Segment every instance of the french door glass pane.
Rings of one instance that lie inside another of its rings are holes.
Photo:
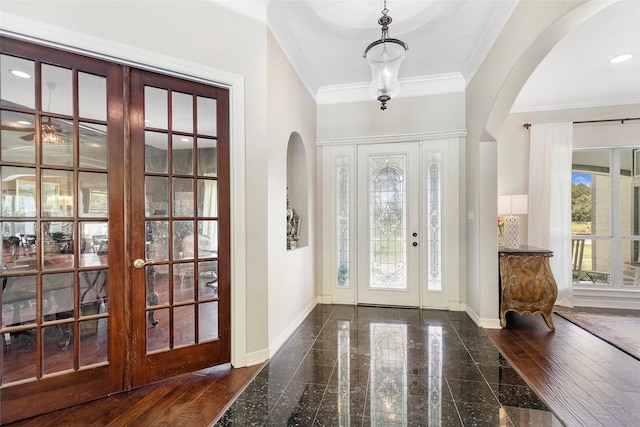
[[[42,102],[42,110],[46,112],[51,113],[73,116],[73,78],[71,69],[46,64],[42,64],[41,70],[42,76],[41,78],[42,82],[41,96]]]
[[[193,174],[193,137],[189,136],[174,135],[172,141],[172,152],[173,174]]]
[[[0,93],[3,93],[0,102],[3,105],[24,107],[32,109],[35,109],[35,80],[34,61],[24,59],[4,54],[0,56],[0,75],[2,75],[2,79],[0,79]]]
[[[73,123],[67,120],[44,116],[42,119],[42,155],[44,164],[66,166],[73,166],[74,156],[73,131]]]
[[[1,213],[3,217],[35,217],[37,213],[36,206],[36,172],[35,168],[29,168],[6,166],[0,167],[2,197],[1,200],[2,206]]]
[[[166,133],[146,131],[145,134],[145,172],[168,173],[168,136]]]
[[[0,160],[6,162],[35,163],[35,140],[36,120],[34,114],[25,113],[10,111],[0,111],[0,120],[1,124],[0,133]]]
[[[80,172],[78,178],[78,184],[80,196],[79,201],[78,216],[83,217],[91,217],[96,218],[107,217],[108,213],[108,193],[107,180],[108,178],[106,173]]]
[[[171,127],[173,131],[193,133],[193,97],[187,94],[176,92],[171,92],[172,98],[172,106],[171,113],[172,125]]]
[[[107,102],[106,79],[105,77],[79,72],[78,75],[78,102],[79,116],[83,118],[103,121],[107,121]]]
[[[70,217],[74,216],[74,209],[73,172],[69,171],[52,170],[42,169],[41,195],[42,215],[48,217]]]
[[[197,133],[202,135],[217,136],[217,101],[218,100],[199,96],[197,98]]]
[[[198,168],[198,176],[217,177],[217,141],[214,139],[202,138],[198,138],[197,142]]]
[[[148,127],[160,129],[168,129],[168,94],[167,90],[146,86],[144,90],[145,116],[145,126]]]
[[[406,154],[392,156],[378,155],[371,155],[369,159],[369,222],[370,246],[369,250],[370,270],[370,288],[407,289],[406,214],[407,195],[406,190]]]
[[[79,126],[79,166],[84,167],[107,170],[107,127],[104,125],[85,122],[81,122]]]

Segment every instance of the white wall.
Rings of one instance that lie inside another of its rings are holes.
[[[394,99],[389,102],[386,110],[381,111],[379,102],[373,99],[371,101],[336,104],[325,104],[317,106],[318,139],[342,138],[435,132],[437,131],[465,129],[464,92]]]
[[[272,354],[277,350],[315,305],[318,292],[315,281],[315,255],[316,251],[315,228],[316,197],[316,104],[298,77],[272,34],[268,33],[268,131],[266,136],[268,167],[267,179],[268,249],[268,308],[269,349]],[[303,215],[300,219],[308,224],[303,230],[307,234],[302,241],[305,245],[293,250],[286,250],[286,198],[287,176],[287,149],[293,133],[293,138],[300,138],[304,146],[306,161],[304,165],[297,165],[298,173],[306,172],[307,207],[297,207]]]

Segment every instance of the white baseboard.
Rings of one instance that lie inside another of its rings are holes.
[[[247,366],[252,366],[260,364],[268,360],[269,358],[269,350],[267,349],[263,349],[255,352],[249,353],[246,355]]]
[[[321,301],[321,297],[319,296],[314,298],[310,304],[296,317],[280,335],[277,340],[270,344],[269,353],[269,357],[272,357],[295,331],[298,327],[311,312]]]
[[[479,327],[490,329],[501,329],[500,318],[483,318],[476,314],[474,310],[467,306],[465,311],[478,326]]]

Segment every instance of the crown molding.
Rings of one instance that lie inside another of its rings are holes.
[[[519,105],[515,104],[510,111],[511,114],[518,113],[550,111],[560,110],[583,109],[589,108],[610,107],[624,105],[640,104],[640,98],[636,96],[629,97],[602,98],[597,100],[591,100],[584,102],[580,102],[565,104],[526,105]]]
[[[399,80],[400,84],[400,91],[396,98],[404,98],[440,94],[464,92],[466,83],[464,78],[461,73],[449,73],[437,75],[405,78]],[[345,85],[323,86],[319,88],[316,97],[316,101],[318,105],[368,101],[373,98],[369,90],[369,82],[366,83],[357,83]]]

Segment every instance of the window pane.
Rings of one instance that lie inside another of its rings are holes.
[[[145,103],[145,112],[144,117],[145,123],[145,127],[164,129],[168,129],[168,96],[166,90],[146,86],[144,91]]]
[[[166,217],[168,214],[168,177],[163,177],[147,176],[145,179],[145,212],[147,217],[154,216],[161,216]]]
[[[42,100],[42,110],[46,112],[73,116],[73,101],[72,70],[46,64],[42,64],[42,88],[41,92]]]
[[[201,176],[213,177],[217,176],[217,141],[213,139],[198,138],[197,143],[198,169],[197,173]]]
[[[640,240],[633,240],[631,241],[623,242],[623,258],[622,262],[623,280],[623,285],[630,286],[640,287]]]
[[[147,131],[145,134],[145,172],[168,173],[168,135],[165,133]]]
[[[65,120],[48,117],[42,117],[42,149],[43,163],[53,165],[72,166],[74,150],[73,141],[73,124],[70,120]]]
[[[636,160],[640,161],[640,150],[635,150],[629,148],[620,150],[620,172],[619,176],[620,200],[620,213],[619,217],[620,225],[620,235],[623,237],[636,236],[640,236],[640,176],[635,176],[633,169],[634,157],[638,157]]]
[[[42,179],[41,200],[43,216],[52,217],[70,217],[74,215],[74,200],[73,177],[73,171],[68,171],[50,170],[42,169]]]
[[[7,55],[0,55],[0,74],[2,77],[0,80],[0,91],[2,94],[1,105],[18,106],[35,109],[35,90],[34,67],[34,62],[32,61]]]
[[[36,120],[33,114],[20,113],[9,111],[0,111],[0,120],[1,124],[0,133],[0,155],[2,161],[12,162],[31,163],[35,163],[35,126]]]
[[[80,195],[78,200],[79,210],[78,216],[85,217],[106,217],[108,214],[108,198],[107,173],[98,173],[80,172],[78,180],[79,191]]]
[[[197,130],[198,134],[216,136],[217,134],[217,101],[214,99],[201,97],[197,97]]]
[[[103,125],[81,122],[79,130],[79,144],[80,166],[101,169],[107,169],[107,127]]]
[[[193,130],[193,97],[187,94],[176,92],[172,92],[172,130],[175,131],[187,132],[191,133]]]
[[[70,268],[74,267],[74,234],[73,222],[42,222],[42,229],[43,255],[43,269],[49,269]]]
[[[24,168],[5,166],[0,167],[2,179],[1,184],[2,196],[1,200],[3,217],[36,217],[36,170],[32,168]]]
[[[192,217],[194,214],[194,188],[193,179],[187,178],[173,178],[173,215],[183,217],[187,216]]]
[[[184,136],[174,135],[172,141],[172,151],[173,173],[178,174],[193,174],[193,138],[189,136]]]
[[[213,217],[218,216],[218,195],[217,186],[218,182],[216,180],[208,179],[198,179],[198,216]]]
[[[611,236],[611,183],[610,174],[611,150],[577,150],[573,152],[572,171],[572,235],[588,235]]]
[[[107,117],[106,106],[107,106],[106,95],[106,78],[85,73],[79,71],[78,78],[79,115],[84,118],[87,118],[106,121]]]

